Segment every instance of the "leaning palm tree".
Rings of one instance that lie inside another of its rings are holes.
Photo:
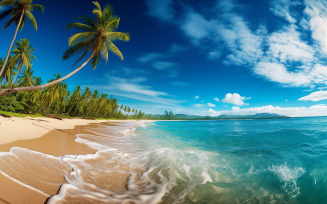
[[[7,55],[3,64],[0,71],[0,77],[1,77],[3,73],[7,63],[11,50],[12,47],[14,43],[19,29],[22,30],[25,24],[26,18],[27,17],[31,22],[36,31],[37,29],[37,23],[32,13],[35,10],[41,11],[43,14],[44,8],[42,5],[38,4],[32,4],[33,0],[2,0],[2,2],[0,2],[0,7],[3,6],[10,7],[4,11],[0,14],[0,20],[1,20],[6,17],[6,16],[11,15],[11,17],[8,22],[5,23],[5,25],[4,29],[8,28],[14,22],[17,26],[14,36],[8,50]]]
[[[119,24],[120,18],[113,16],[113,11],[111,7],[107,6],[102,10],[98,2],[93,2],[96,8],[93,10],[94,18],[93,20],[86,17],[82,17],[78,18],[84,21],[84,23],[72,23],[67,26],[67,28],[76,28],[84,32],[82,32],[75,34],[69,38],[69,45],[73,46],[64,52],[63,59],[65,60],[76,54],[81,53],[82,54],[75,63],[74,65],[82,59],[88,54],[90,55],[85,62],[73,71],[67,75],[61,78],[45,84],[39,86],[23,87],[19,87],[11,89],[4,89],[0,90],[0,96],[12,93],[24,91],[30,91],[39,89],[43,89],[67,79],[79,71],[91,61],[92,66],[95,69],[100,59],[100,53],[105,59],[107,63],[108,59],[109,50],[117,55],[123,60],[123,56],[119,49],[114,45],[113,41],[118,40],[129,41],[130,37],[128,33],[115,32]]]
[[[12,51],[13,57],[12,59],[14,63],[18,63],[18,70],[12,85],[14,85],[15,84],[18,77],[23,66],[27,67],[26,68],[26,70],[28,70],[27,68],[31,66],[33,61],[31,60],[37,60],[35,56],[32,54],[35,49],[32,49],[32,45],[29,44],[29,40],[27,39],[21,39],[20,41],[16,42],[16,46],[14,46],[14,50]]]

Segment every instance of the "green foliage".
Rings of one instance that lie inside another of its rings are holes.
[[[35,10],[39,11],[43,13],[44,9],[43,5],[37,4],[32,4],[33,0],[2,0],[0,3],[0,7],[2,6],[6,6],[4,11],[0,13],[0,20],[10,15],[11,15],[11,17],[5,24],[5,25],[4,29],[8,28],[14,22],[17,26],[22,15],[23,14],[22,22],[19,29],[23,29],[27,17],[30,21],[35,30],[37,30],[37,23],[32,13]]]
[[[96,8],[93,11],[93,19],[86,17],[82,17],[78,18],[83,22],[78,22],[72,23],[67,26],[67,29],[74,28],[80,32],[75,34],[69,38],[69,43],[70,48],[65,51],[63,58],[65,60],[76,54],[82,53],[82,54],[75,63],[74,65],[78,62],[85,57],[88,52],[91,53],[92,59],[91,63],[94,69],[95,69],[98,63],[99,63],[100,55],[108,62],[108,56],[110,51],[118,56],[123,60],[123,56],[120,50],[116,46],[112,41],[120,40],[125,41],[129,41],[130,37],[128,33],[123,33],[115,31],[118,27],[120,19],[113,15],[113,9],[109,6],[105,6],[103,10],[98,2],[93,2]]]

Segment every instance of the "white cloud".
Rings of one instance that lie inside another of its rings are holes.
[[[231,54],[227,55],[227,62],[231,62],[238,65],[251,64],[255,63],[263,54],[262,47],[261,49],[262,40],[260,36],[253,33],[249,28],[247,24],[242,17],[232,13],[228,13],[224,14],[224,23],[218,25],[217,30],[219,37],[226,45],[231,53]],[[221,46],[218,43],[217,46]]]
[[[147,80],[148,79],[140,77],[130,78],[125,78],[109,76],[106,76],[106,78],[100,81],[105,81],[108,83],[97,85],[88,85],[92,89],[100,90],[98,91],[102,92],[107,93],[127,98],[139,100],[149,103],[154,104],[162,104],[173,107],[178,107],[184,109],[179,105],[185,101],[176,100],[166,92],[154,90],[151,86],[144,85]],[[87,85],[84,85],[85,88]]]
[[[210,103],[207,103],[207,106],[210,107],[216,107],[216,105],[212,103],[208,102]]]
[[[138,60],[143,63],[145,63],[155,60],[159,58],[162,58],[162,55],[158,53],[148,53],[148,54],[141,56]]]
[[[275,15],[285,19],[286,20],[291,23],[296,23],[296,19],[293,18],[290,13],[290,7],[299,3],[299,2],[292,0],[274,0],[271,2],[271,6],[270,9]]]
[[[199,99],[200,98],[197,94],[195,97],[195,99]]]
[[[208,58],[208,59],[213,60],[217,59],[221,56],[221,52],[217,51],[211,51],[210,53],[209,51]]]
[[[253,72],[271,81],[277,82],[284,85],[297,87],[302,86],[313,87],[327,84],[327,64],[325,61],[327,53],[327,3],[323,0],[304,0],[303,6],[305,9],[303,13],[297,12],[298,5],[302,5],[299,1],[289,0],[272,0],[269,8],[272,13],[288,21],[283,24],[276,26],[276,30],[269,29],[263,24],[259,23],[266,23],[258,18],[259,24],[251,24],[240,14],[236,12],[247,8],[241,7],[241,3],[234,0],[220,0],[211,8],[200,10],[192,7],[186,3],[180,15],[175,15],[175,20],[169,23],[181,29],[186,36],[188,36],[192,45],[200,43],[207,54],[207,58],[211,60],[216,60],[224,57],[223,62],[228,65],[239,65],[243,67],[251,67]],[[164,0],[169,3],[164,5],[172,5],[171,1]],[[215,15],[210,15],[210,13],[218,13]]]
[[[153,63],[153,66],[158,70],[166,70],[177,66],[177,64],[175,63],[163,61],[157,61]]]
[[[313,48],[300,38],[300,33],[296,30],[295,26],[288,26],[290,27],[285,27],[282,31],[278,32],[274,32],[268,39],[269,48],[268,55],[273,59],[279,61],[283,63],[290,61],[297,61],[305,63],[314,61],[314,52]]]
[[[195,104],[194,106],[198,108],[204,107],[204,104]]]
[[[210,109],[202,113],[202,115],[218,116],[221,115],[225,114],[230,115],[253,115],[259,113],[272,113],[286,116],[291,117],[300,117],[321,116],[327,116],[327,106],[323,104],[319,105],[315,105],[310,107],[287,107],[271,106],[271,105],[259,107],[250,108],[246,108],[242,109],[238,107],[233,107],[232,110],[216,111],[212,109]]]
[[[327,91],[315,91],[317,92],[313,92],[308,95],[303,97],[297,100],[302,101],[317,101],[326,100],[327,98]]]
[[[227,93],[224,99],[220,100],[224,103],[226,103],[233,104],[238,106],[249,105],[244,102],[244,100],[250,99],[249,98],[241,96],[237,93],[232,93],[234,94],[228,93]]]
[[[163,0],[157,1],[151,0],[147,0],[145,1],[148,8],[147,14],[152,17],[156,18],[162,21],[172,21],[174,17],[173,1],[171,0]]]
[[[111,84],[111,88],[125,92],[139,94],[154,97],[163,96],[167,96],[168,94],[164,92],[154,91],[150,86],[146,86],[138,84],[139,82],[143,82],[147,79],[141,78],[126,79],[122,78],[116,77],[111,77],[110,79],[112,86]]]
[[[213,99],[217,102],[221,101],[220,100],[220,99],[216,97]]]
[[[201,15],[193,11],[188,11],[188,12],[185,16],[185,18],[181,27],[185,34],[194,40],[199,40],[204,38],[208,36],[210,31],[212,28],[212,23],[208,21]]]
[[[326,16],[327,10],[327,6],[325,1],[317,0],[305,0],[306,8],[304,12],[309,18],[308,20],[309,22],[310,28],[312,32],[312,37],[319,45],[324,53],[327,54],[327,20]]]
[[[272,81],[278,82],[284,84],[288,84],[294,86],[296,86],[307,85],[311,83],[311,79],[304,73],[300,72],[289,72],[285,66],[284,65],[284,64],[269,62],[259,62],[255,67],[254,69],[255,73],[256,73],[263,76]]]

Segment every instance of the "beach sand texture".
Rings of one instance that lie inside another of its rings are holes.
[[[81,179],[86,190],[96,191],[96,185],[111,192],[119,193],[126,190],[126,183],[130,175],[129,171],[138,171],[123,165],[119,166],[119,171],[112,171],[104,175],[90,170],[90,168],[97,167],[101,168],[101,164],[106,168],[111,168],[118,165],[117,160],[111,158],[111,154],[94,154],[97,150],[90,147],[82,143],[75,142],[75,136],[79,133],[82,140],[86,137],[91,138],[92,134],[95,140],[105,136],[90,131],[101,127],[101,121],[76,119],[68,119],[60,120],[48,118],[6,118],[0,117],[0,184],[0,203],[45,203],[49,197],[58,193],[62,185],[66,183],[67,186],[62,187],[64,192],[77,190],[67,184],[67,180],[77,181]],[[65,196],[57,203],[76,203],[80,202],[78,197],[73,197]],[[90,198],[82,198],[82,202],[103,203],[98,199]],[[119,127],[122,122],[117,121],[110,123],[103,123],[103,124],[115,126]],[[93,186],[87,186],[88,183],[92,183],[95,189],[87,189]],[[111,133],[107,130],[105,137],[109,137]],[[77,177],[74,168],[79,170]],[[84,155],[84,159],[78,159]],[[110,161],[104,164],[104,160]],[[64,155],[72,155],[70,156],[62,157]],[[58,202],[54,199],[53,203]],[[115,136],[115,132],[111,134]]]

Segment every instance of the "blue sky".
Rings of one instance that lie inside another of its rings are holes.
[[[72,91],[76,85],[89,86],[94,90],[112,94],[118,98],[119,102],[152,114],[163,113],[166,109],[178,113],[204,115],[237,114],[253,114],[261,112],[269,112],[292,116],[304,116],[327,115],[327,90],[327,3],[322,0],[295,1],[287,0],[216,0],[204,0],[200,1],[190,0],[140,0],[136,1],[119,0],[99,1],[103,6],[108,3],[114,7],[115,13],[121,18],[119,31],[131,33],[131,42],[115,42],[126,58],[122,62],[116,55],[110,55],[108,65],[103,60],[95,71],[89,65],[66,81]],[[36,49],[35,56],[39,59],[32,65],[36,75],[40,76],[47,82],[55,73],[68,74],[75,59],[62,61],[62,54],[68,47],[68,38],[76,31],[65,28],[68,23],[74,22],[77,16],[90,16],[93,8],[92,1],[68,0],[70,1],[34,1],[45,5],[44,14],[35,14],[38,23],[39,31],[34,31],[29,23],[18,35],[17,39],[28,38]],[[0,56],[4,57],[15,27],[0,32]]]

